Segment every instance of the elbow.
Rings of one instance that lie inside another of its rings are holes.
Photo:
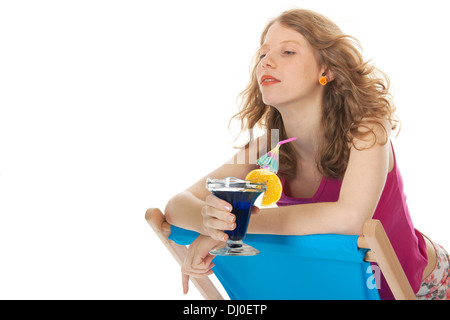
[[[349,226],[348,234],[351,235],[362,235],[363,233],[363,228],[365,221],[366,220],[359,219],[356,217],[355,216]]]
[[[171,198],[170,198],[165,207],[164,212],[165,217],[166,221],[170,224],[174,224],[174,222],[175,218],[173,212],[174,214],[175,210],[173,210],[175,202],[176,202],[177,195],[176,195]]]
[[[342,233],[349,235],[363,235],[363,228],[366,221],[372,217],[373,213],[369,214],[366,210],[360,209],[350,206],[343,206],[343,221],[344,223]]]

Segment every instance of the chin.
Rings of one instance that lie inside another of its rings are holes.
[[[281,99],[277,99],[266,97],[263,96],[263,100],[264,104],[277,108],[278,104],[279,105],[283,103],[279,100]]]
[[[278,100],[276,101],[272,100],[269,100],[263,99],[264,104],[272,107],[278,110],[279,112],[283,107],[284,103]]]

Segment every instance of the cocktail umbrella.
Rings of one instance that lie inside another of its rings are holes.
[[[258,159],[257,163],[262,169],[266,169],[276,174],[278,172],[279,162],[279,152],[280,146],[286,143],[293,141],[297,139],[297,137],[292,138],[281,141],[277,144],[275,148],[274,148],[266,154]]]

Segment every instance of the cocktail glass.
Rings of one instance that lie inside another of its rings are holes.
[[[226,201],[232,205],[232,213],[237,217],[235,221],[236,225],[235,229],[231,231],[225,230],[229,237],[224,248],[218,248],[210,251],[211,255],[242,256],[256,255],[260,253],[257,249],[243,243],[247,230],[248,224],[253,206],[258,196],[265,192],[267,188],[265,183],[253,183],[249,181],[242,180],[232,177],[221,179],[217,179],[207,178],[206,183],[206,188],[216,196],[221,199]]]

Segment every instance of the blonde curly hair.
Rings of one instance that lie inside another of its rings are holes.
[[[351,147],[354,138],[373,141],[373,145],[377,143],[384,144],[388,142],[388,134],[383,124],[389,121],[393,131],[399,122],[389,89],[390,83],[387,75],[363,60],[360,44],[355,38],[344,34],[336,24],[327,18],[313,11],[301,9],[294,9],[285,12],[268,23],[261,36],[260,45],[264,43],[265,37],[270,27],[277,22],[302,34],[318,53],[319,63],[326,66],[334,75],[334,79],[325,86],[322,110],[323,144],[319,147],[316,159],[317,167],[320,173],[326,177],[342,179],[347,167]],[[241,133],[258,127],[266,130],[270,138],[271,129],[279,129],[279,139],[283,140],[287,138],[280,112],[272,106],[264,104],[258,84],[256,70],[260,59],[258,51],[252,61],[250,82],[240,95],[241,101],[240,111],[230,120],[237,119],[241,122]],[[280,149],[280,166],[279,173],[286,179],[292,178],[296,172],[296,155],[291,145],[287,144]],[[372,128],[378,125],[383,128],[385,135],[384,141],[377,141],[377,136]]]

